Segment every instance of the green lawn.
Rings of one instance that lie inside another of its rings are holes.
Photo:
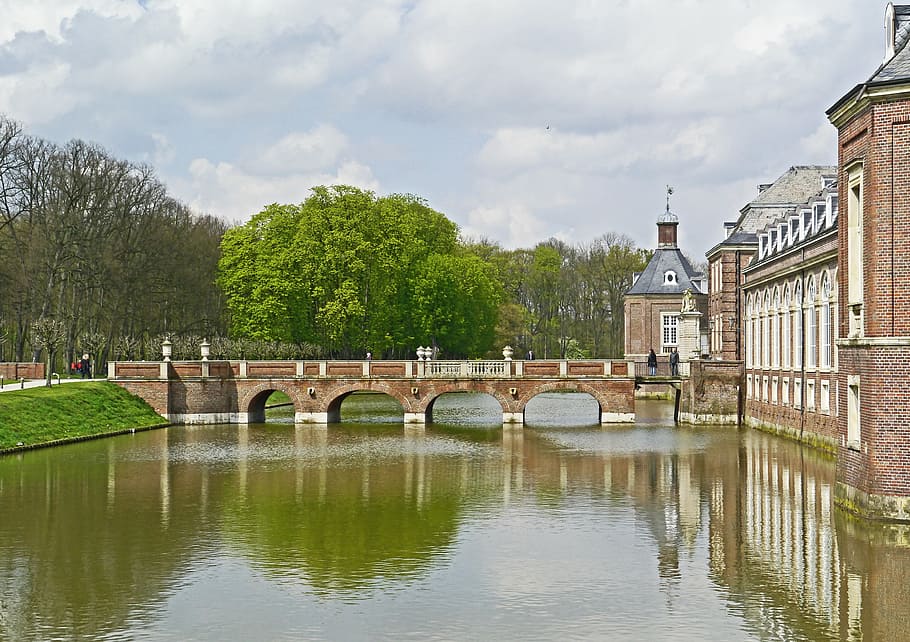
[[[85,437],[127,430],[167,425],[167,420],[158,415],[141,399],[132,395],[118,386],[105,382],[83,382],[13,391],[0,393],[0,450],[21,446],[31,446],[55,441]]]

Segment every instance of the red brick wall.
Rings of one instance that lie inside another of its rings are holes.
[[[901,341],[889,342],[889,338],[910,336],[910,99],[897,97],[892,102],[872,104],[839,129],[840,198],[839,235],[846,240],[849,202],[846,166],[863,160],[863,238],[864,338],[843,344],[839,348],[840,369],[839,386],[841,390],[837,428],[839,442],[837,472],[838,482],[871,495],[910,497],[910,384],[906,373],[910,364],[910,346],[895,345]],[[860,449],[847,447],[847,378],[851,375],[860,375]],[[840,269],[838,276],[840,337],[848,334],[847,286],[849,277],[847,245],[844,241],[839,248]]]
[[[910,496],[910,380],[906,374],[910,363],[910,346],[842,346],[840,353],[842,368],[839,412],[841,419],[838,432],[842,438],[838,452],[838,480],[867,493],[892,496]],[[860,450],[846,447],[847,387],[847,373],[858,373],[860,377]]]
[[[31,379],[40,379],[45,378],[45,365],[42,363],[18,362],[4,362],[0,364],[0,377],[15,379],[22,378]]]

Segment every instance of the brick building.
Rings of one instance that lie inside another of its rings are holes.
[[[724,223],[725,239],[707,252],[709,282],[707,323],[709,331],[709,351],[712,359],[744,361],[744,334],[745,302],[742,296],[743,273],[759,250],[759,236],[768,233],[770,228],[778,229],[782,220],[787,221],[797,210],[801,210],[810,198],[835,180],[838,168],[832,166],[793,166],[773,183],[759,185],[757,197],[742,208],[737,221]],[[785,237],[776,232],[778,240]]]
[[[705,276],[694,269],[677,245],[678,217],[670,211],[669,204],[665,213],[660,216],[657,222],[658,234],[658,246],[644,271],[633,276],[633,284],[625,297],[625,357],[641,362],[646,361],[649,352],[653,347],[664,367],[667,362],[667,354],[680,346],[679,321],[684,298],[687,291],[691,293],[695,310],[704,315],[707,310],[707,298],[705,294]],[[684,360],[691,355],[681,355]]]
[[[803,204],[772,219],[758,235],[758,249],[741,274],[741,297],[744,304],[743,320],[745,375],[745,404],[744,421],[749,425],[789,435],[832,452],[836,451],[836,414],[840,388],[837,381],[838,363],[835,339],[837,295],[838,235],[837,230],[838,208],[837,185],[832,176],[821,173],[821,190]]]
[[[910,520],[910,385],[907,373],[910,362],[910,45],[910,6],[889,6],[886,10],[885,60],[867,81],[858,84],[828,110],[827,115],[838,131],[839,191],[840,201],[837,290],[839,370],[837,380],[841,393],[837,401],[837,500],[845,507],[877,517]]]

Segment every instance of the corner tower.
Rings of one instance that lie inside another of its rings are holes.
[[[680,347],[679,319],[686,292],[691,293],[695,311],[705,314],[707,305],[704,275],[696,271],[678,247],[678,217],[669,209],[669,199],[665,211],[657,219],[657,248],[643,272],[633,275],[633,284],[626,294],[624,305],[625,327],[625,358],[645,362],[652,347],[656,353],[665,355]],[[681,355],[685,360],[692,355]],[[666,366],[666,356],[661,362]]]

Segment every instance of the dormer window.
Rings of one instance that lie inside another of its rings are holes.
[[[836,181],[836,176],[823,176],[822,179],[823,189],[826,189],[832,187]]]
[[[825,226],[825,211],[826,207],[824,202],[823,202],[813,204],[814,218],[814,231],[817,233],[823,230]]]
[[[828,195],[826,208],[827,212],[827,226],[832,227],[836,225],[838,210],[838,195],[833,193]]]
[[[672,270],[667,270],[664,274],[664,285],[674,285],[678,284],[678,281],[676,272]]]
[[[809,209],[801,210],[801,223],[800,240],[803,241],[812,234],[812,211]]]

